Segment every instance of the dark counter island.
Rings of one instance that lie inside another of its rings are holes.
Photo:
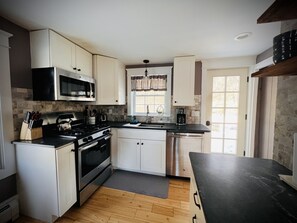
[[[207,223],[290,223],[297,222],[297,191],[295,190],[279,179],[278,174],[292,175],[291,171],[274,161],[265,159],[241,157],[230,155],[190,153],[190,158],[196,183],[198,188]]]

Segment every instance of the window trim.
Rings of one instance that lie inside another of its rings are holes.
[[[0,169],[4,169],[5,168],[4,163],[4,137],[3,133],[4,134],[3,128],[2,111],[2,102],[1,93],[0,96],[0,131],[1,129],[0,134]]]
[[[172,66],[166,66],[164,67],[153,67],[147,68],[149,74],[166,74],[167,76],[167,92],[165,95],[165,105],[163,117],[170,117],[171,109],[171,105],[172,79]],[[130,68],[125,70],[127,70],[127,109],[128,115],[146,116],[146,113],[139,113],[135,114],[131,105],[131,104],[133,100],[131,92],[131,76],[137,75],[144,74],[146,68]],[[158,116],[158,114],[156,113],[150,113],[149,116]]]

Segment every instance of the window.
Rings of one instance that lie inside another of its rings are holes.
[[[171,75],[172,67],[153,67],[151,68],[147,68],[148,72],[148,78],[146,79],[144,78],[145,68],[127,69],[128,76],[127,80],[128,104],[128,114],[131,115],[145,116],[149,111],[149,116],[156,116],[161,115],[166,116],[170,116],[171,94]],[[154,83],[158,87],[148,87],[147,81],[149,80],[152,82],[156,81],[159,83]]]

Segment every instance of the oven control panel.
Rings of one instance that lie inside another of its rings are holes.
[[[93,133],[90,135],[78,140],[78,144],[79,146],[95,140],[101,137],[105,136],[110,135],[110,128],[106,128],[108,129],[100,130],[97,132]]]

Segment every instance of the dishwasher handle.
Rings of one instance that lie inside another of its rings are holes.
[[[168,135],[168,136],[176,138],[202,138],[203,136],[203,134],[195,133],[180,133],[170,132],[166,134]]]

